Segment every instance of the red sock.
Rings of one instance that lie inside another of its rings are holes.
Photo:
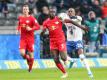
[[[33,66],[34,58],[30,58],[29,69],[29,73],[31,71]]]
[[[56,63],[56,65],[63,73],[67,73],[66,72],[62,64],[59,62],[60,63]]]

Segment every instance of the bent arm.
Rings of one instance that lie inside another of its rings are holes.
[[[35,23],[35,24],[31,31],[39,30],[40,29],[40,25],[37,23]]]
[[[70,19],[65,19],[64,22],[67,23],[71,23],[80,28],[86,31],[89,31],[88,27],[84,27],[78,24],[72,20]]]

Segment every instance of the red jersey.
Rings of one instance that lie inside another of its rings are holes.
[[[56,16],[55,18],[51,20],[50,18],[49,18],[43,22],[44,30],[46,27],[49,31],[50,41],[57,40],[61,41],[60,40],[66,41],[65,40],[65,38],[64,33],[62,29],[62,21]]]
[[[29,17],[19,16],[19,21],[17,30],[18,29],[21,33],[21,39],[26,39],[35,41],[34,40],[34,31],[40,29],[40,27],[37,21],[34,17],[30,15]],[[26,28],[26,26],[30,26],[29,27],[33,29],[31,31],[27,31]]]

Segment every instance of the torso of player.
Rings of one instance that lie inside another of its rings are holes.
[[[64,31],[63,33],[62,27],[62,23],[60,19],[56,16],[55,18],[51,20],[51,19],[48,18],[45,22],[45,25],[46,27],[49,31],[50,40],[65,40]]]
[[[83,34],[81,29],[74,25],[70,23],[66,23],[65,26],[66,24],[67,32],[67,41],[75,41],[82,40],[82,36]],[[76,18],[72,19],[74,21],[81,25],[82,18],[80,16],[76,16]]]
[[[31,28],[33,28],[33,24],[32,17],[34,16],[29,15],[29,17],[20,16],[19,19],[19,23],[21,27],[21,31],[20,29],[21,33],[21,39],[33,39],[34,37],[34,32],[32,31],[27,31],[26,28],[28,26]]]

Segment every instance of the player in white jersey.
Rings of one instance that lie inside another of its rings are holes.
[[[67,32],[67,47],[68,55],[73,51],[77,52],[79,56],[80,59],[84,65],[88,72],[90,78],[91,77],[93,80],[93,75],[87,62],[86,61],[85,57],[83,53],[83,44],[82,40],[83,34],[82,29],[77,26],[74,25],[70,23],[66,23],[65,26],[66,24]],[[69,19],[70,19],[74,22],[80,25],[81,25],[82,18],[80,16],[76,16],[75,14],[75,10],[73,8],[69,8],[66,17],[68,14],[68,17],[65,18],[68,18],[69,16]],[[68,59],[70,59],[69,57]],[[85,31],[85,28],[84,29]]]

